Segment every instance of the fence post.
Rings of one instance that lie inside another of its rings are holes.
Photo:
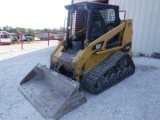
[[[21,48],[23,51],[23,41],[22,34],[20,34],[20,38]]]
[[[48,47],[50,44],[50,32],[48,32]]]

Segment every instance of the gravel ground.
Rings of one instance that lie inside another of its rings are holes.
[[[160,60],[151,58],[139,57],[133,57],[136,66],[136,70],[135,74],[120,83],[100,94],[96,96],[85,92],[87,100],[87,102],[83,105],[62,117],[60,120],[158,120],[160,117],[160,79],[159,81],[160,75]],[[1,61],[0,62],[0,71],[1,69],[0,76],[0,120],[45,120],[30,103],[21,93],[18,89],[20,82],[29,71],[38,63],[40,63],[49,67],[50,55],[54,48],[55,47],[50,47],[45,49],[37,51],[16,57]]]
[[[20,55],[24,54],[38,50],[43,49],[48,47],[48,41],[35,41],[33,42],[29,42],[31,43],[25,42],[23,45],[23,51],[21,48],[21,44],[17,44],[5,45],[0,45],[0,61],[10,58]],[[50,46],[55,46],[57,45],[59,41],[55,40],[50,40],[49,45]]]

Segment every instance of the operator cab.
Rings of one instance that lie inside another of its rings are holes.
[[[120,24],[119,11],[119,7],[117,6],[100,3],[92,2],[84,2],[80,3],[69,5],[65,7],[68,11],[68,15],[67,30],[66,42],[65,47],[68,48],[72,49],[74,51],[79,51],[80,49],[84,49],[86,45],[87,45],[112,29]],[[114,41],[113,39],[112,37],[112,41]]]

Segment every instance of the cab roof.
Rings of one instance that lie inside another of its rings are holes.
[[[115,5],[106,4],[104,3],[90,2],[80,2],[82,3],[77,3],[70,5],[65,6],[65,7],[67,10],[74,9],[75,9],[80,6],[84,6],[87,8],[85,9],[94,8],[100,8],[105,9],[103,8],[115,9],[119,9],[119,6]]]

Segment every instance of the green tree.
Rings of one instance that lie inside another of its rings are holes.
[[[53,34],[58,34],[58,30],[59,29],[56,28],[52,29]]]
[[[19,30],[23,33],[27,33],[28,31],[29,30],[25,28],[22,28]]]
[[[16,28],[15,29],[15,33],[19,33],[20,31],[18,27]]]
[[[30,33],[35,32],[35,30],[31,28],[29,28],[28,31]]]
[[[16,32],[15,29],[15,28],[12,28],[7,32],[14,33]]]

